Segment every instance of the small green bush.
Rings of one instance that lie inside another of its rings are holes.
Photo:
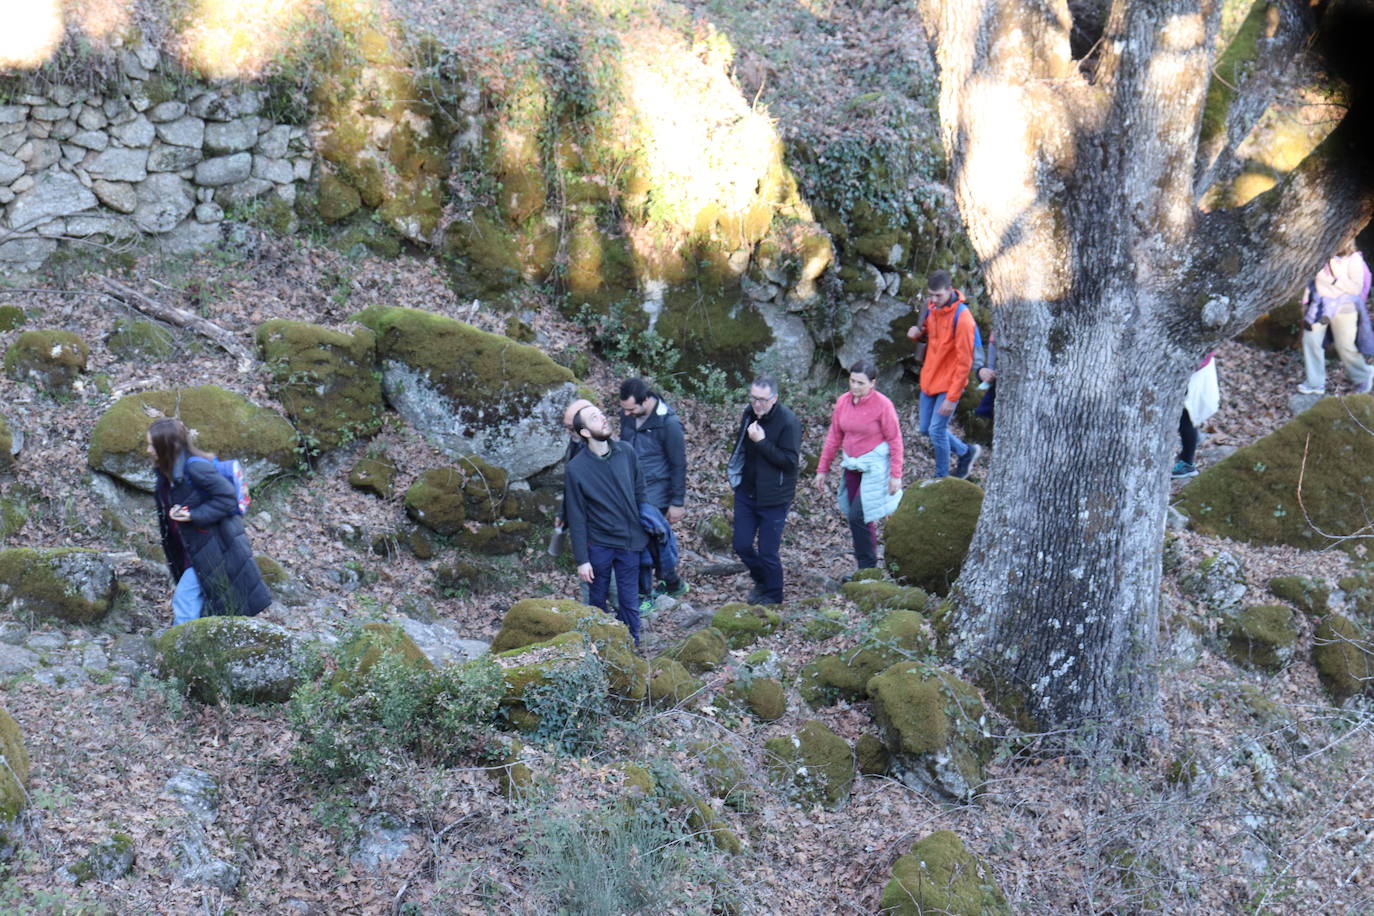
[[[573,664],[555,669],[544,682],[526,689],[524,696],[524,707],[538,719],[538,724],[530,733],[531,740],[537,743],[552,744],[571,754],[595,746],[603,735],[611,714],[608,676],[605,664],[596,652],[588,652]]]

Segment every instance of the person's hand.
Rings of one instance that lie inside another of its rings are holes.
[[[170,519],[174,521],[181,522],[189,521],[190,517],[189,509],[183,505],[177,505],[171,507],[168,513]]]
[[[908,338],[912,340],[919,340],[923,335],[924,337],[925,330],[922,324],[909,326],[907,333]]]
[[[995,380],[997,376],[996,370],[986,367],[978,369],[978,377],[981,382],[989,383]]]
[[[818,473],[815,477],[813,483],[814,487],[822,494],[825,494],[827,490],[826,479],[826,475]]]
[[[667,511],[666,517],[670,525],[677,525],[685,514],[685,508],[682,506],[670,506]]]
[[[587,562],[579,565],[577,568],[577,574],[582,581],[590,585],[593,581],[595,576],[593,567],[591,563]]]
[[[901,490],[901,478],[890,478],[888,488],[890,494],[894,495]]]
[[[762,441],[765,437],[765,432],[757,421],[752,421],[746,429],[746,433],[751,441],[756,443]]]
[[[948,417],[952,415],[958,403],[945,398],[937,409],[938,414],[943,417]]]

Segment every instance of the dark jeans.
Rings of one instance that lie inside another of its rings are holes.
[[[1192,422],[1188,411],[1185,407],[1182,413],[1179,425],[1179,431],[1181,443],[1181,450],[1179,454],[1179,459],[1191,465],[1194,461],[1195,455],[1199,440],[1198,430]]]
[[[754,581],[761,591],[760,603],[781,603],[783,599],[784,577],[779,551],[790,503],[760,508],[742,489],[735,489],[733,547],[742,562],[747,566]]]
[[[859,569],[875,568],[877,564],[877,523],[865,523],[862,502],[859,493],[862,476],[862,472],[851,470],[844,470],[844,481],[849,501],[848,521],[852,537],[856,561]]]
[[[610,548],[589,543],[588,550],[589,560],[593,567],[594,577],[589,589],[591,605],[609,613],[608,598],[611,576],[614,571],[618,596],[616,616],[629,630],[638,646],[640,630],[638,578],[640,550]]]

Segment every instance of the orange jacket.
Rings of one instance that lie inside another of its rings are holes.
[[[925,325],[928,346],[921,372],[920,385],[922,392],[928,395],[944,394],[947,400],[958,401],[968,383],[974,355],[975,319],[967,308],[955,327],[955,318],[964,300],[962,293],[955,289],[955,297],[945,306],[930,309]]]

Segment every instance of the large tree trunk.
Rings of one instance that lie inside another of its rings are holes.
[[[1000,355],[994,463],[970,556],[956,590],[951,629],[956,655],[986,687],[1000,707],[1040,729],[1100,726],[1105,738],[1149,728],[1155,701],[1161,552],[1168,486],[1186,380],[1207,350],[1304,282],[1342,238],[1369,218],[1370,177],[1352,162],[1352,132],[1339,130],[1277,188],[1234,212],[1202,214],[1195,204],[1199,133],[1217,31],[1219,0],[1114,0],[1106,19],[1100,53],[1087,78],[1069,55],[1070,16],[1065,0],[919,0],[941,75],[940,121],[957,201],[984,270]]]

